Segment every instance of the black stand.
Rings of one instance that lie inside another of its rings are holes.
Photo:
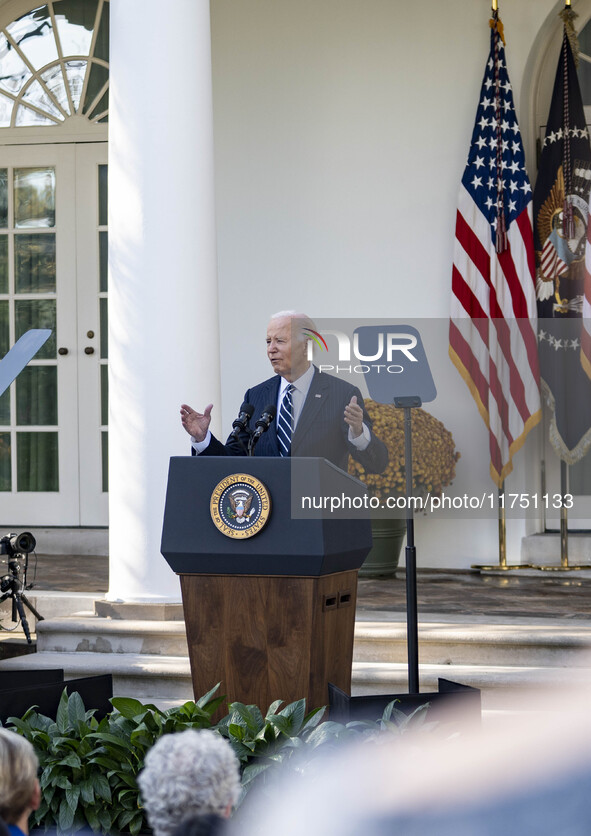
[[[412,448],[412,416],[411,409],[422,406],[421,398],[417,396],[394,398],[395,407],[404,409],[405,466],[406,519],[407,537],[407,543],[405,551],[406,563],[407,628],[408,668],[409,694],[419,694],[418,641],[418,617],[416,571],[416,548],[414,544],[414,519],[410,499],[413,495]]]
[[[8,563],[10,574],[2,578],[1,583],[1,588],[4,594],[0,598],[0,604],[9,598],[12,598],[12,621],[15,622],[20,618],[28,645],[32,643],[29,625],[26,616],[24,606],[28,608],[39,621],[44,620],[37,610],[30,602],[23,591],[25,583],[20,578],[20,566],[17,558],[12,558]],[[24,577],[26,578],[26,563],[25,565]]]

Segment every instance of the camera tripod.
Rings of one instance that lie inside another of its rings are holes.
[[[25,611],[26,606],[39,621],[44,619],[30,602],[23,591],[26,583],[26,576],[28,560],[28,555],[24,555],[25,563],[23,574],[23,580],[20,579],[21,567],[19,561],[19,557],[13,556],[8,562],[9,573],[0,578],[0,590],[3,594],[0,597],[0,604],[9,598],[12,598],[12,621],[15,622],[20,618],[27,642],[31,645],[32,641],[29,626]]]

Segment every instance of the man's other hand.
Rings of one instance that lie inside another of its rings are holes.
[[[344,415],[344,419],[351,429],[352,437],[356,438],[362,434],[363,430],[363,412],[360,406],[358,405],[356,396],[352,396],[351,400],[345,408]]]

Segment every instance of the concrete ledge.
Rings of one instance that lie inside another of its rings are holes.
[[[179,603],[161,603],[163,604],[109,602],[104,600],[97,600],[95,606],[96,616],[118,620],[153,621],[184,621],[183,605]]]
[[[522,538],[521,547],[521,561],[526,564],[543,565],[553,565],[560,566],[561,555],[560,534],[556,533],[544,533],[531,535]],[[583,533],[570,532],[568,538],[568,557],[571,564],[588,564],[591,570],[591,535]]]

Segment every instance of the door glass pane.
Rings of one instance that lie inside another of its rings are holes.
[[[27,491],[45,491],[54,492],[59,490],[58,461],[58,432],[18,432],[17,437],[17,488],[18,492]]]
[[[9,305],[8,301],[0,301],[0,358],[1,360],[8,351],[10,347],[9,340]]]
[[[0,228],[7,228],[8,224],[8,174],[7,169],[0,169]]]
[[[80,61],[70,60],[65,63],[67,77],[70,88],[73,104],[76,111],[78,111],[82,92],[87,65],[87,61]]]
[[[8,293],[8,235],[0,235],[0,293]]]
[[[10,433],[0,433],[0,491],[10,491],[12,486],[11,481],[11,458],[10,437]]]
[[[63,55],[89,55],[97,8],[97,0],[78,0],[74,3],[69,0],[59,0],[54,3],[54,9],[56,24],[60,39]]]
[[[108,222],[108,166],[103,164],[98,166],[99,182],[99,226],[106,226]]]
[[[103,431],[101,435],[102,437],[102,491],[106,493],[108,490],[108,433]]]
[[[94,49],[94,56],[108,62],[109,58],[109,4],[105,2],[102,9],[100,21]]]
[[[56,292],[56,240],[55,233],[39,234],[20,234],[14,236],[15,256],[15,285],[17,293],[39,293]]]
[[[23,168],[14,170],[15,216],[15,228],[32,227],[55,227],[55,170],[51,167],[40,167],[38,168]]]
[[[109,79],[109,69],[99,64],[93,63],[90,68],[89,78],[83,108],[86,111],[90,106]]]
[[[100,310],[100,355],[101,359],[106,359],[108,356],[108,321],[107,317],[108,309],[108,302],[106,298],[102,298],[99,300]]]
[[[99,231],[99,286],[100,292],[108,292],[108,231]]]
[[[16,381],[16,392],[17,424],[21,426],[34,426],[57,425],[57,366],[28,366],[21,372]]]
[[[108,423],[108,366],[103,364],[100,368],[101,372],[101,425],[106,426]]]
[[[56,300],[19,300],[15,302],[16,334],[16,340],[30,329],[51,329],[53,333],[36,355],[36,359],[51,359],[56,357]]]
[[[58,64],[51,67],[42,73],[41,77],[52,94],[67,114],[70,110],[61,64]]]
[[[10,423],[10,386],[0,397],[0,425],[8,426]]]
[[[63,120],[63,116],[50,97],[46,92],[38,80],[34,80],[30,85],[27,90],[22,96],[22,101],[31,106],[39,109],[50,115],[55,116],[58,120]]]
[[[45,5],[30,12],[9,24],[6,28],[9,33],[33,66],[38,69],[58,58],[57,49],[53,31],[51,19],[47,6]]]
[[[3,33],[0,33],[0,64],[2,67],[2,76],[0,79],[0,88],[16,95],[31,76],[32,74],[27,66]]]

